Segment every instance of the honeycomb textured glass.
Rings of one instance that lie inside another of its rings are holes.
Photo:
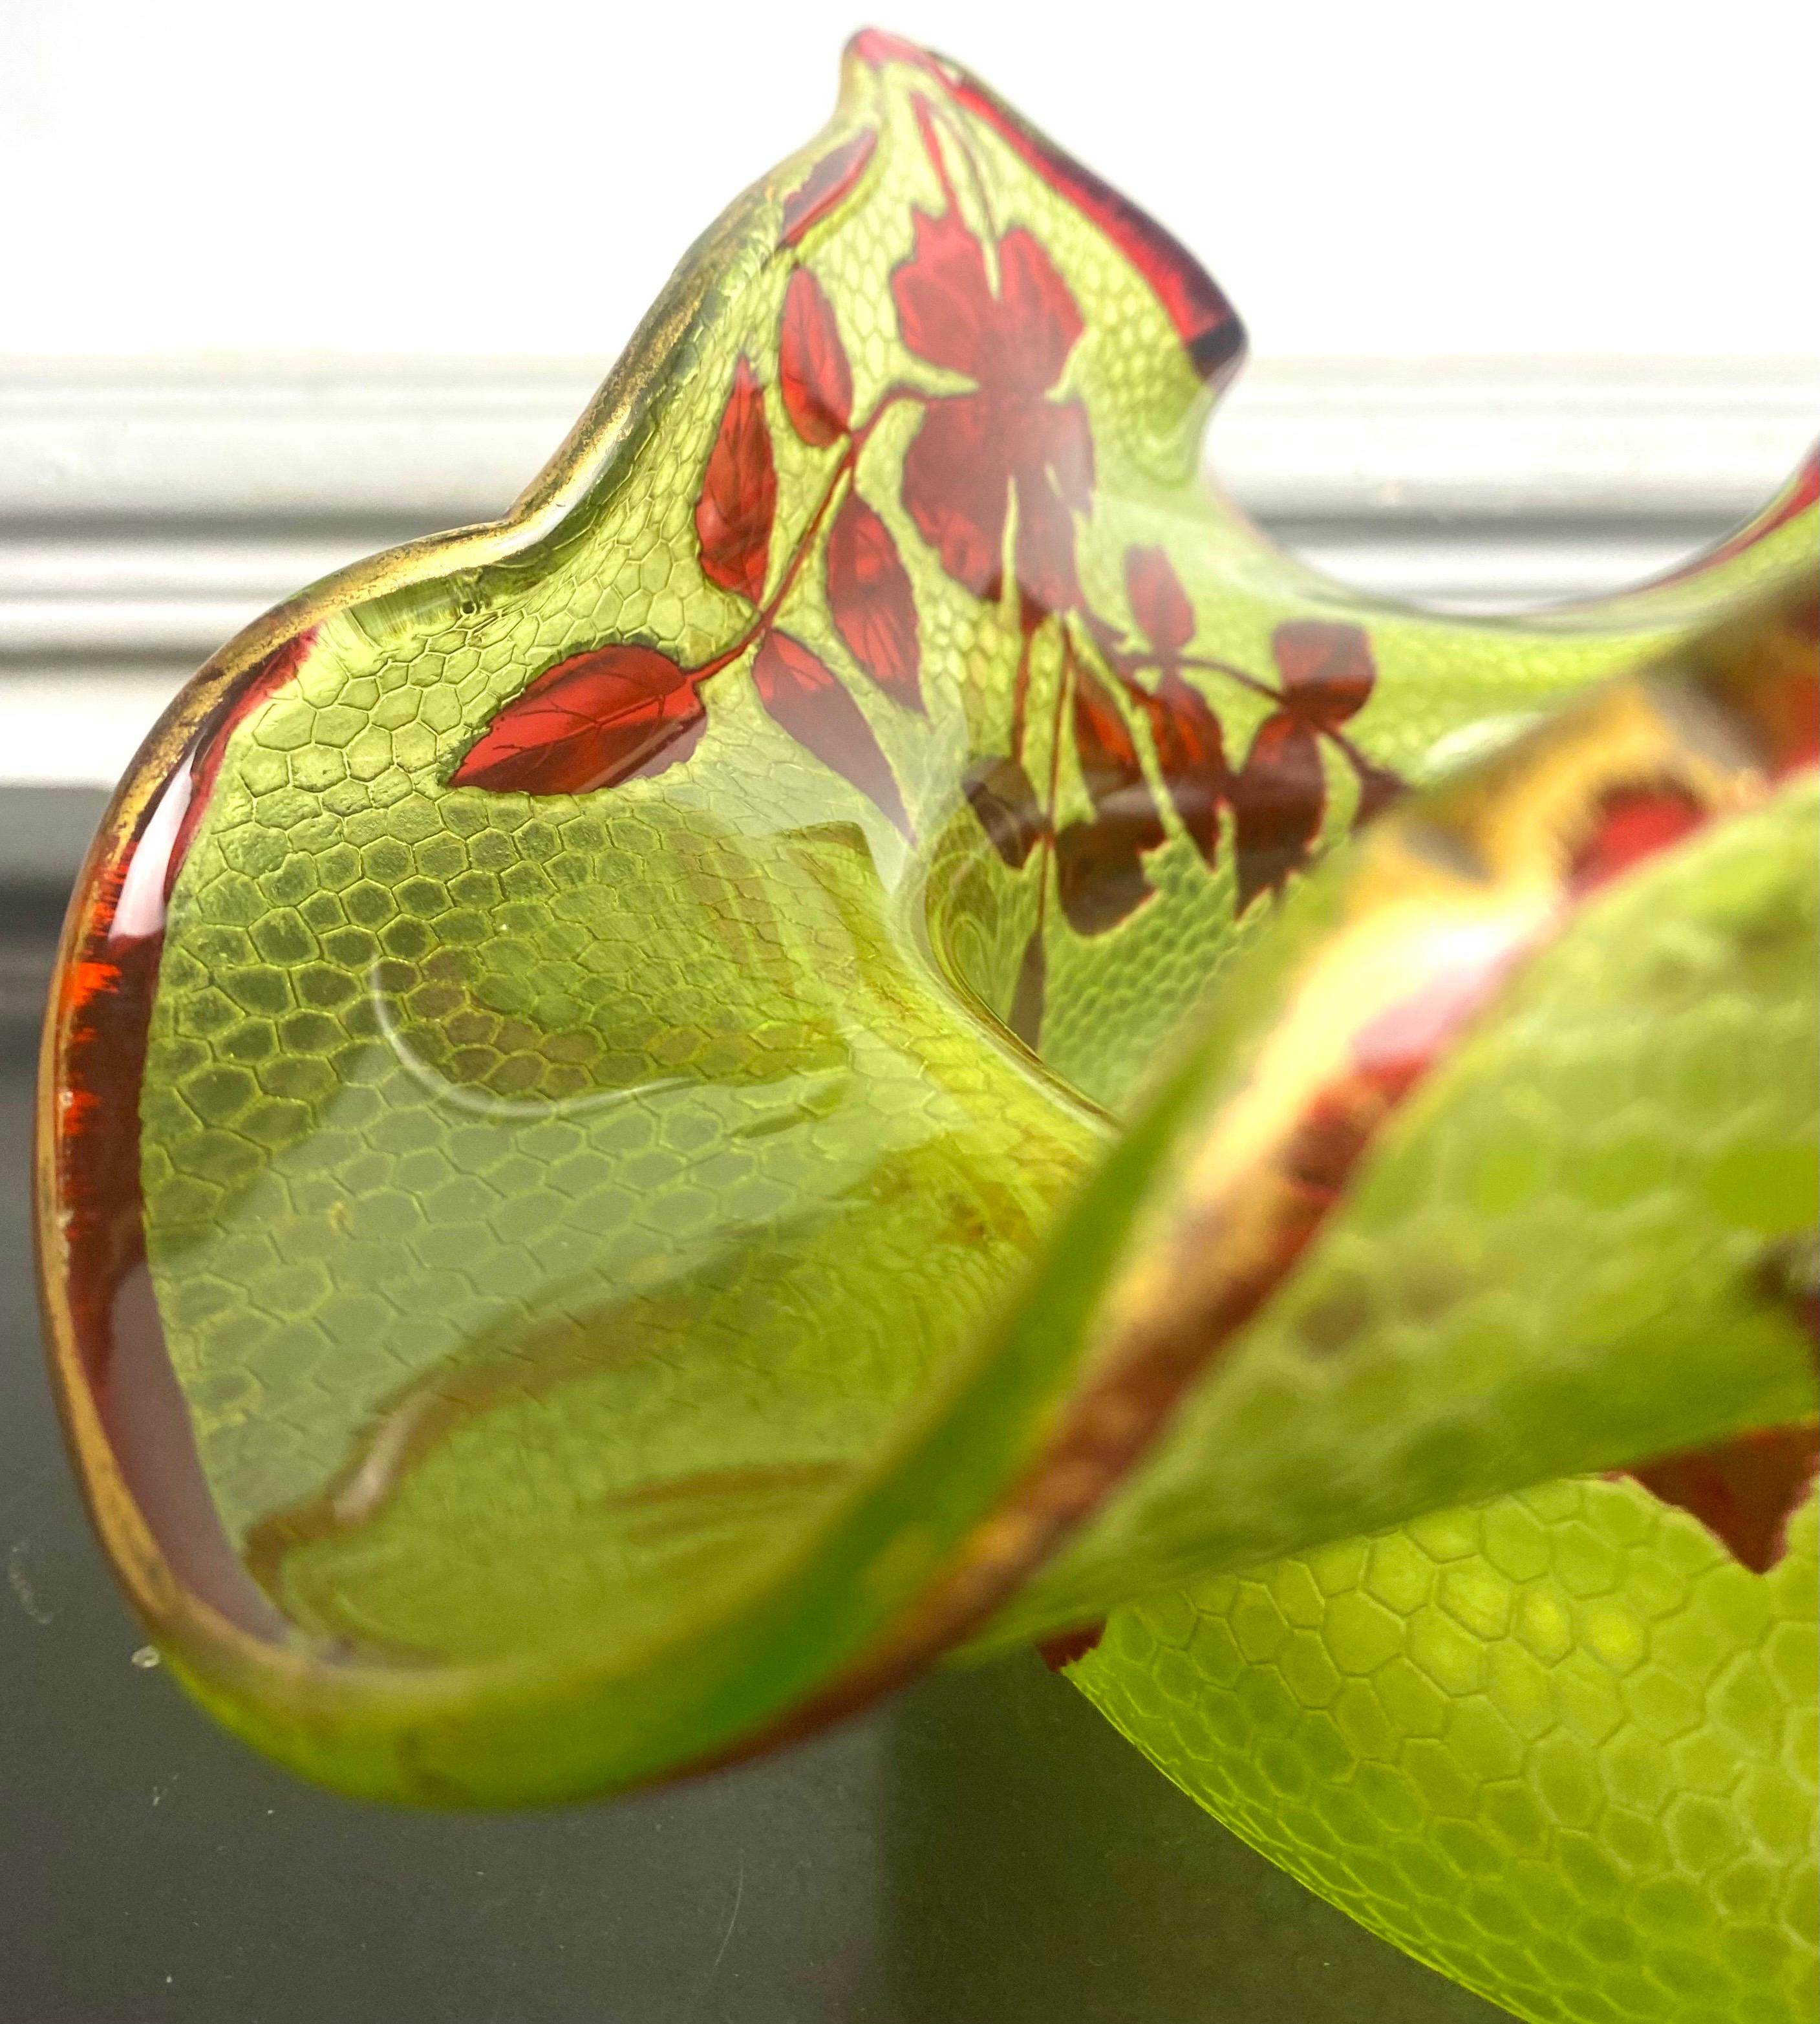
[[[358,1795],[476,1806],[599,1794],[758,1748],[843,1713],[950,1650],[1035,1639],[1170,1777],[1300,1877],[1416,1955],[1533,2019],[1798,2018],[1812,1995],[1816,1003],[1815,468],[1732,540],[1658,584],[1524,621],[1445,617],[1354,596],[1270,546],[1202,471],[1201,433],[1244,347],[1230,304],[1166,232],[947,60],[871,31],[850,45],[833,120],[700,238],[572,435],[504,520],[381,556],[318,582],[229,643],[181,695],[119,789],[75,898],[49,1018],[40,1108],[41,1252],[53,1364],[75,1460],[112,1563],[178,1679],[225,1722],[295,1770]]]

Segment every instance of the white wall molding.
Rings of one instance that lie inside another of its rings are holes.
[[[1503,518],[1565,511],[1642,517],[1742,515],[1791,468],[1820,424],[1820,365],[1811,360],[1338,359],[1254,361],[1214,421],[1210,448],[1224,481],[1258,513],[1293,518],[1451,514]],[[477,518],[497,513],[555,449],[606,369],[598,359],[211,359],[145,361],[0,360],[0,522],[255,517],[267,521],[417,518],[453,510]]]
[[[497,515],[559,444],[603,368],[590,359],[433,360],[240,358],[140,361],[0,360],[0,780],[112,782],[174,688],[222,641],[269,604],[342,563],[410,537]],[[1445,606],[1516,605],[1614,588],[1668,565],[1749,514],[1794,467],[1820,422],[1820,372],[1810,361],[1308,360],[1254,364],[1214,422],[1209,449],[1221,480],[1254,513],[1322,568],[1379,591]]]

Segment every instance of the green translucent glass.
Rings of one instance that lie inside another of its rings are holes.
[[[599,1792],[753,1747],[847,1708],[947,1648],[1111,1626],[1073,1677],[1171,1777],[1301,1877],[1419,1956],[1535,2018],[1800,2015],[1812,1932],[1793,1912],[1811,1823],[1811,1244],[1815,1141],[1811,473],[1739,538],[1663,584],[1524,621],[1446,618],[1346,592],[1273,548],[1200,473],[1200,434],[1243,341],[1219,291],[1173,240],[950,64],[872,33],[851,45],[834,121],[699,240],[572,438],[508,517],[328,578],[229,644],[175,704],[119,795],[72,915],[46,1055],[42,1150],[47,1305],[71,1436],[104,1541],[176,1673],[222,1719],[295,1769],[359,1794],[481,1804]],[[1716,1468],[1757,1530],[1701,1501]]]

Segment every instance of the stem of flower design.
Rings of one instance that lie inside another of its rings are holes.
[[[1039,878],[1038,915],[1034,934],[1040,939],[1045,930],[1047,897],[1055,864],[1056,814],[1059,795],[1059,776],[1064,711],[1071,691],[1075,666],[1072,643],[1065,624],[1062,630],[1063,658],[1056,683],[1050,728],[1050,746],[1045,808],[1045,827],[1038,846],[1044,856]]]
[[[1041,622],[1040,614],[1034,623],[1023,605],[1020,595],[1020,647],[1014,682],[1012,716],[1012,757],[1021,764],[1023,761],[1030,679],[1030,666],[1035,632]]]
[[[773,592],[756,613],[749,625],[731,644],[708,662],[688,672],[694,682],[704,681],[737,661],[773,623],[814,548],[815,541],[844,481],[853,479],[859,456],[872,433],[888,411],[903,400],[926,401],[928,396],[920,390],[895,383],[884,391],[866,421],[849,432],[847,445],[833,468],[820,499],[804,527]]]
[[[1221,675],[1273,703],[1277,709],[1293,710],[1294,706],[1285,691],[1229,663],[1208,657],[1181,655],[1172,661],[1174,666]],[[1361,783],[1371,773],[1382,772],[1343,731],[1318,720],[1304,719],[1317,735],[1327,739],[1341,753]],[[1159,657],[1145,654],[1117,657],[1115,663],[1122,674],[1139,669],[1160,669],[1163,664]]]
[[[1183,655],[1174,658],[1173,666],[1221,675],[1282,707],[1288,707],[1287,698],[1280,688],[1229,663],[1207,657]],[[1138,656],[1129,663],[1133,668],[1161,668],[1163,662],[1155,656]]]
[[[1344,755],[1357,776],[1362,780],[1368,772],[1381,770],[1353,742],[1348,735],[1336,728],[1323,726],[1320,730]]]

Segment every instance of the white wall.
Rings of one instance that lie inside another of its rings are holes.
[[[818,126],[833,93],[837,45],[855,20],[852,0],[569,5],[513,0],[6,0],[0,9],[0,353],[115,354],[190,349],[612,354],[690,239],[731,193]],[[1820,269],[1810,249],[1812,109],[1820,22],[1813,0],[1731,0],[1723,8],[1617,0],[1210,0],[1012,6],[983,0],[901,0],[885,23],[959,57],[1192,244],[1236,298],[1261,354],[1809,354],[1820,346]]]

